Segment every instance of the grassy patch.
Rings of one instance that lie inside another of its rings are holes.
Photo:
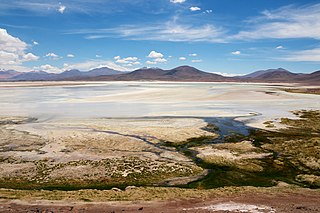
[[[251,141],[260,152],[273,153],[273,155],[268,158],[247,160],[248,164],[244,164],[240,161],[230,162],[221,160],[214,163],[202,162],[198,165],[211,170],[210,174],[202,180],[190,184],[186,187],[197,188],[211,188],[229,186],[272,186],[281,181],[306,187],[315,188],[319,188],[320,166],[320,111],[305,111],[304,110],[294,112],[295,115],[299,116],[299,119],[291,119],[285,118],[281,119],[281,123],[287,125],[288,127],[279,131],[251,130],[250,135],[245,138],[241,136],[226,140],[227,142],[232,143],[238,140],[245,139]],[[254,164],[263,168],[261,171],[249,170]]]

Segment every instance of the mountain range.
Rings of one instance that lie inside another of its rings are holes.
[[[64,72],[56,74],[54,73],[49,73],[42,71],[20,72],[19,72],[12,70],[4,71],[0,71],[0,81],[54,81],[70,79],[75,78],[88,78],[100,76],[106,76],[111,75],[124,74],[125,72],[115,70],[105,67],[101,67],[103,68],[97,68],[86,72],[82,72],[76,69],[64,71]]]
[[[320,84],[320,70],[309,74],[293,73],[282,68],[256,71],[247,75],[234,77],[227,77],[213,73],[205,72],[189,66],[181,66],[169,70],[165,70],[158,68],[143,68],[130,72],[124,72],[115,70],[105,67],[95,69],[84,72],[77,70],[69,70],[58,74],[43,72],[45,71],[19,72],[12,70],[0,71],[0,81],[75,81],[79,80],[84,81],[176,81],[199,82],[262,82],[285,83],[289,83]]]

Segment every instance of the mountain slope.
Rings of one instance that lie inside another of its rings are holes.
[[[107,67],[103,67],[99,68],[93,69],[87,72],[82,72],[87,76],[92,76],[90,77],[97,76],[110,75],[114,75],[126,73],[126,72],[114,70],[115,69],[111,69]]]
[[[83,72],[75,69],[71,70],[68,70],[58,74],[44,72],[44,71],[21,72],[17,72],[12,70],[6,71],[1,71],[0,74],[0,80],[13,81],[44,81],[65,80],[77,80],[81,78],[95,77],[100,76],[114,75],[126,73],[119,71],[115,70],[105,67],[101,67],[103,68],[98,68],[90,70],[91,71]]]
[[[295,79],[299,74],[288,72],[290,71],[275,70],[277,71],[268,72],[258,76],[253,79],[257,79],[274,80],[281,80],[286,81]]]
[[[151,80],[156,81],[199,81],[230,81],[231,78],[224,77],[220,75],[204,72],[197,69],[193,67],[187,66],[182,66],[169,70],[163,70],[159,68],[147,68],[139,69],[129,73],[120,75],[108,76],[100,76],[91,80],[107,80],[128,81]]]
[[[42,81],[55,80],[56,78],[56,74],[44,72],[45,71],[31,71],[33,72],[28,72],[22,73],[9,79],[9,80],[20,81]]]
[[[279,69],[274,69],[262,70],[256,71],[252,73],[239,77],[241,78],[257,78],[261,76],[269,73],[280,72],[288,72],[288,70],[281,68],[277,68]]]
[[[61,80],[75,81],[79,80],[86,81],[175,81],[198,82],[254,82],[287,83],[298,83],[320,85],[320,70],[309,74],[302,74],[292,73],[282,68],[257,71],[247,75],[239,77],[226,77],[216,74],[205,72],[189,66],[181,66],[169,70],[165,70],[158,68],[143,68],[130,72],[124,72],[115,70],[105,67],[95,69],[85,72],[80,71],[75,69],[62,72],[58,74],[43,72],[45,71],[19,72],[12,70],[4,71],[0,71],[0,81],[63,81]]]
[[[0,71],[0,80],[5,79],[13,78],[14,77],[22,73],[12,70],[8,70],[6,71]]]

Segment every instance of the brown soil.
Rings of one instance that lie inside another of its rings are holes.
[[[84,202],[80,203],[43,201],[39,202],[35,201],[30,203],[18,201],[3,202],[0,206],[0,212],[57,212],[61,213],[66,212],[90,212],[94,213],[103,212],[115,212],[142,212],[146,213],[159,212],[171,213],[176,212],[196,212],[200,213],[205,212],[250,212],[254,213],[258,212],[295,213],[307,212],[312,213],[320,212],[320,195],[318,192],[310,191],[307,193],[282,193],[278,194],[250,193],[248,192],[236,195],[219,197],[213,197],[205,199],[191,199],[181,200],[161,201],[163,202],[155,201],[149,202],[145,201],[125,202],[117,202],[95,203]],[[245,211],[240,208],[236,210],[213,210],[202,208],[214,205],[220,205],[222,204],[243,206],[244,204],[256,206],[257,210],[251,210]]]

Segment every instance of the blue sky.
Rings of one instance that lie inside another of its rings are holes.
[[[70,69],[88,70],[93,68],[105,66],[120,70],[133,70],[144,66],[168,69],[182,65],[194,66],[205,71],[228,74],[244,74],[257,70],[282,67],[294,72],[312,72],[320,69],[320,1],[304,0],[173,0],[61,0],[0,0],[0,70],[14,69],[19,71],[42,70],[55,73]]]

